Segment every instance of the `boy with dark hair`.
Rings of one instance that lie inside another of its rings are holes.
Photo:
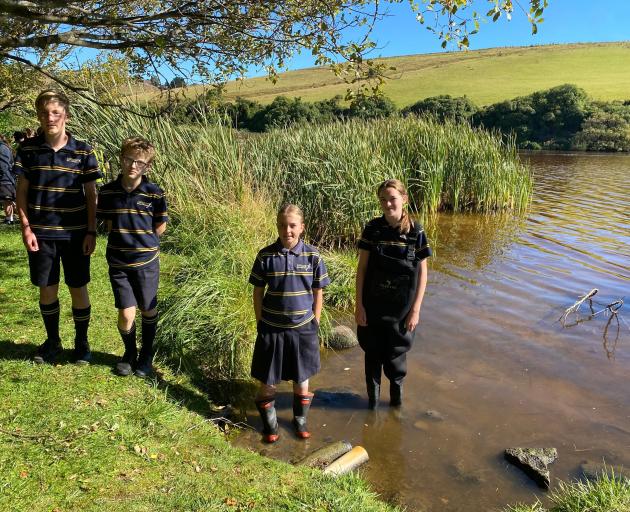
[[[160,187],[149,181],[145,175],[150,169],[155,153],[153,145],[142,137],[131,137],[122,142],[121,163],[122,172],[118,177],[101,188],[98,198],[98,217],[105,220],[109,234],[106,255],[109,266],[109,273],[115,300],[115,306],[119,309],[118,328],[125,347],[124,353],[116,368],[117,375],[126,376],[134,372],[137,377],[147,377],[152,374],[153,346],[158,318],[157,297],[159,278],[159,238],[166,229],[167,207],[164,193]],[[142,344],[139,353],[137,349],[135,319],[137,306],[142,312]]]
[[[91,311],[87,285],[90,280],[90,255],[94,252],[96,241],[96,180],[101,177],[92,147],[74,138],[66,129],[70,105],[68,98],[60,91],[46,90],[38,95],[35,104],[41,130],[40,134],[21,143],[16,154],[14,172],[18,175],[17,194],[17,208],[21,223],[23,242],[28,252],[31,282],[40,289],[40,309],[47,334],[47,340],[38,348],[33,360],[37,363],[54,362],[62,350],[59,332],[60,307],[58,297],[60,261],[63,265],[65,281],[70,291],[75,329],[74,361],[78,364],[87,364],[92,359],[87,334]]]

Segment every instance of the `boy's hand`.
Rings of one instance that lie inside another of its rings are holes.
[[[367,326],[367,317],[365,309],[362,305],[357,305],[355,308],[355,320],[357,325],[360,326]]]
[[[86,234],[83,241],[83,254],[88,256],[92,254],[94,252],[96,245],[96,236],[92,234]]]
[[[28,252],[36,252],[39,250],[38,243],[36,237],[28,226],[23,229],[22,236],[23,242]]]

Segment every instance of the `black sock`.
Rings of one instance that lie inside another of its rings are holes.
[[[152,357],[153,351],[153,343],[155,338],[156,332],[157,323],[160,315],[156,313],[156,315],[152,317],[148,317],[142,316],[142,352],[148,355],[150,354]]]
[[[53,303],[45,305],[40,303],[40,309],[47,335],[48,341],[53,342],[60,343],[59,329],[60,307],[59,301],[58,300]]]
[[[79,309],[79,308],[72,307],[72,312],[75,325],[75,342],[82,342],[87,343],[88,338],[87,333],[90,320],[91,312],[91,305],[86,308]]]
[[[125,347],[125,354],[129,356],[135,360],[137,354],[136,335],[136,325],[135,320],[128,332],[118,328],[119,332]]]

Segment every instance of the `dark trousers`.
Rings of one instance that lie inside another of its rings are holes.
[[[392,359],[384,359],[375,354],[366,351],[364,356],[366,382],[368,386],[373,385],[380,385],[381,381],[381,372],[383,371],[388,379],[393,383],[400,385],[406,375],[407,371],[406,352]]]

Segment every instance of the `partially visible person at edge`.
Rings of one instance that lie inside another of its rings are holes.
[[[263,422],[263,440],[271,444],[279,438],[279,432],[275,406],[276,385],[281,381],[293,381],[293,424],[297,438],[305,439],[311,436],[306,422],[308,413],[314,394],[309,391],[309,378],[320,371],[320,361],[318,331],[323,302],[323,290],[330,282],[326,267],[317,249],[304,243],[300,238],[305,229],[303,211],[295,205],[287,204],[280,209],[277,216],[277,228],[279,237],[276,242],[260,250],[253,265],[249,281],[254,286],[253,301],[258,333],[255,344],[250,375],[260,381],[260,386],[255,402]]]
[[[427,258],[431,253],[423,228],[411,219],[407,211],[408,198],[405,186],[398,180],[391,179],[383,182],[378,188],[377,193],[383,215],[368,222],[359,241],[359,258],[356,280],[356,302],[355,317],[359,342],[365,354],[365,374],[369,408],[378,408],[382,370],[390,382],[390,406],[399,407],[402,403],[403,381],[407,373],[406,354],[412,347],[416,330],[420,320],[420,312],[427,281]]]
[[[70,113],[70,103],[65,93],[46,89],[36,97],[35,106],[42,134],[24,140],[17,149],[14,168],[18,176],[17,193],[17,206],[22,229],[23,242],[28,252],[31,283],[39,288],[40,309],[47,335],[46,341],[38,348],[34,358],[35,363],[54,363],[62,351],[59,329],[60,307],[58,296],[61,263],[63,267],[65,282],[70,291],[75,331],[73,359],[77,364],[88,364],[92,358],[87,335],[91,312],[87,284],[90,280],[90,257],[96,246],[96,181],[100,176],[96,159],[91,146],[75,138],[65,129]]]
[[[6,224],[11,225],[15,223],[14,217],[16,192],[16,179],[13,168],[14,164],[13,152],[7,140],[4,136],[0,135],[0,200],[3,202],[5,217],[3,221]]]
[[[25,140],[25,135],[23,131],[14,131],[13,135],[14,141],[15,144],[19,144]]]
[[[106,253],[115,306],[118,310],[118,329],[125,348],[123,356],[116,366],[116,374],[126,377],[132,373],[139,377],[150,377],[153,372],[152,366],[154,351],[153,346],[158,319],[157,296],[159,281],[159,251],[160,237],[165,231],[168,218],[166,199],[162,189],[146,177],[155,156],[155,147],[148,141],[140,137],[131,137],[122,142],[120,160],[122,172],[116,179],[103,186],[99,191],[97,216],[105,221],[109,233]],[[141,347],[138,353],[136,337],[136,307],[140,308],[142,320]]]

